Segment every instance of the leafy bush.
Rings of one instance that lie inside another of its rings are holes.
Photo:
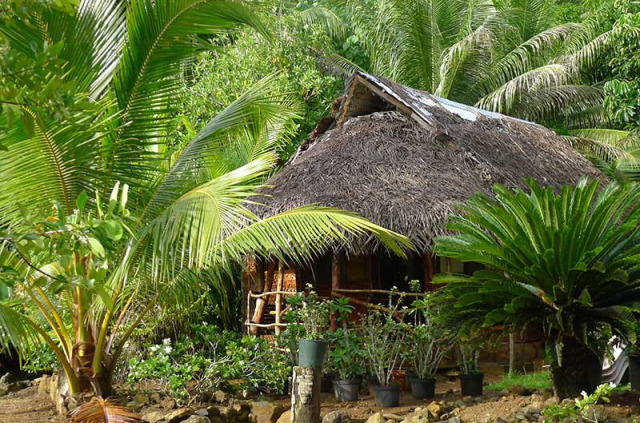
[[[184,335],[175,342],[167,338],[160,344],[146,344],[139,353],[130,357],[126,371],[126,384],[133,385],[143,382],[157,382],[181,402],[191,398],[191,392],[205,393],[220,389],[230,390],[237,389],[245,389],[251,392],[273,393],[277,394],[282,393],[289,371],[289,367],[283,354],[265,340],[255,337],[228,331],[223,331],[212,325],[192,325],[190,336]]]

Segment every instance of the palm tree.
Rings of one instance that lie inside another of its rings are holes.
[[[452,306],[443,308],[443,312],[462,325],[462,332],[474,332],[480,328],[522,330],[531,325],[542,329],[551,355],[553,379],[556,391],[562,397],[578,397],[581,391],[592,391],[597,383],[594,370],[601,369],[601,360],[612,336],[624,344],[635,338],[632,328],[640,294],[640,270],[637,265],[640,254],[640,210],[637,206],[640,199],[640,188],[637,184],[611,185],[600,190],[598,181],[588,182],[584,179],[575,187],[565,186],[557,196],[551,188],[542,189],[533,181],[528,182],[532,192],[512,191],[500,186],[495,187],[496,200],[479,195],[460,207],[461,215],[452,217],[449,228],[458,234],[439,238],[435,242],[435,252],[440,255],[483,265],[485,269],[477,271],[472,275],[440,275],[436,281],[449,283],[442,294]]]
[[[4,265],[0,279],[13,284],[11,298],[0,302],[0,347],[12,345],[22,352],[43,340],[55,351],[73,393],[89,390],[89,382],[98,393],[109,393],[113,371],[127,339],[146,314],[155,307],[189,301],[191,294],[204,284],[227,277],[247,254],[301,262],[343,240],[345,235],[369,233],[379,237],[389,249],[401,255],[409,245],[406,238],[387,231],[353,214],[326,208],[306,206],[260,220],[249,207],[260,200],[255,191],[275,166],[279,145],[296,115],[296,105],[291,97],[270,95],[270,77],[253,87],[213,119],[190,141],[182,146],[169,138],[181,68],[201,50],[216,48],[216,38],[240,26],[248,26],[270,38],[264,26],[248,6],[236,0],[85,0],[76,8],[60,2],[21,7],[20,2],[8,6],[0,26],[2,82],[0,125],[9,128],[0,135],[0,195],[0,223]]]
[[[629,157],[621,147],[629,138],[629,132],[612,130],[610,121],[603,109],[604,92],[594,70],[607,52],[612,23],[608,17],[613,6],[606,3],[600,13],[594,12],[582,22],[552,26],[555,2],[550,0],[384,0],[373,2],[365,0],[327,0],[344,17],[354,35],[364,47],[369,62],[366,67],[373,73],[454,101],[536,122],[557,129],[575,148],[608,161]],[[332,54],[333,62],[346,67],[356,66]]]

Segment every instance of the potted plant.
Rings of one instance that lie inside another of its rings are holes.
[[[471,340],[460,340],[458,343],[458,363],[460,371],[460,378],[461,392],[463,396],[481,396],[483,393],[483,382],[484,374],[479,371],[479,352],[478,345]]]
[[[304,367],[321,368],[323,363],[327,348],[327,342],[324,338],[326,328],[329,318],[329,305],[327,301],[321,301],[311,286],[308,286],[308,292],[304,299],[302,306],[299,310],[298,316],[304,328],[304,338],[299,340],[298,349],[298,365]]]
[[[366,317],[361,320],[361,327],[365,342],[364,346],[365,356],[373,377],[377,380],[377,384],[373,384],[371,388],[374,392],[376,405],[383,407],[394,407],[399,405],[400,385],[392,382],[392,375],[393,371],[401,368],[404,361],[404,356],[403,352],[408,332],[408,325],[402,322],[397,316],[399,301],[392,307],[391,300],[388,308],[370,309]]]
[[[353,309],[349,304],[348,299],[342,298],[335,301],[331,304],[331,311],[336,314],[337,321],[341,326],[334,332],[330,334],[331,346],[329,353],[329,365],[336,373],[338,378],[333,381],[333,385],[336,398],[342,402],[357,400],[364,366],[364,351],[362,347],[362,340],[358,333],[350,328],[348,323],[349,317]]]
[[[429,304],[429,296],[425,294],[425,297],[414,301],[411,306],[409,313],[413,316],[413,327],[409,336],[408,343],[409,347],[406,351],[406,358],[412,365],[412,370],[405,372],[413,396],[417,399],[431,398],[435,396],[435,375],[444,356],[451,347],[451,336],[441,323],[439,324]]]

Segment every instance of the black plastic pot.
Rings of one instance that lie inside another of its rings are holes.
[[[415,399],[424,399],[433,398],[435,395],[435,388],[436,380],[432,378],[430,379],[421,379],[416,377],[411,380],[411,392]]]
[[[463,396],[481,396],[483,393],[483,382],[484,374],[480,373],[476,373],[472,374],[464,374],[460,375],[461,392]]]
[[[298,365],[302,367],[321,368],[324,361],[324,357],[327,349],[327,342],[323,340],[311,340],[303,339],[299,341]]]
[[[636,391],[640,391],[640,355],[629,355],[629,377],[631,385],[631,389]]]
[[[335,375],[333,372],[329,372],[331,373],[324,373],[322,374],[321,383],[321,392],[323,393],[327,393],[331,392],[333,388],[332,381]]]
[[[399,406],[400,392],[400,385],[396,383],[393,383],[389,385],[379,385],[371,386],[374,392],[375,400],[376,405],[380,407],[395,407]]]
[[[337,400],[341,402],[355,401],[358,400],[359,395],[360,381],[359,379],[354,379],[350,380],[333,380],[333,386],[335,394]]]
[[[406,370],[405,373],[405,377],[408,385],[410,386],[412,381],[415,379],[418,379],[418,375],[412,370]]]

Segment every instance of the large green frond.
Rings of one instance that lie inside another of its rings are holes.
[[[405,256],[407,250],[412,248],[410,241],[405,237],[382,228],[353,213],[324,207],[310,205],[293,209],[253,222],[224,239],[220,246],[220,251],[223,255],[237,260],[246,255],[255,255],[265,257],[271,256],[300,263],[325,252],[329,249],[348,242],[351,237],[366,237],[372,240],[377,239],[389,250],[401,256]]]

